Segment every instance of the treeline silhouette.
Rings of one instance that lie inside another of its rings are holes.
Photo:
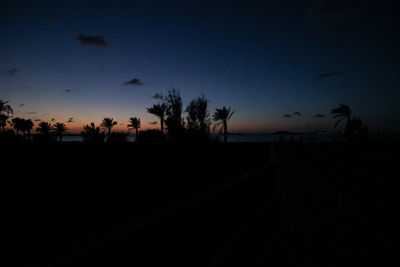
[[[160,122],[160,130],[153,130],[138,131],[141,127],[141,120],[137,117],[131,117],[127,126],[129,133],[134,130],[137,142],[205,142],[210,141],[211,132],[210,127],[214,121],[213,131],[217,130],[217,140],[222,133],[224,137],[223,140],[227,143],[228,128],[227,123],[234,113],[231,109],[225,106],[216,109],[211,118],[208,108],[208,101],[204,94],[191,100],[184,110],[183,105],[183,101],[179,90],[170,89],[165,96],[157,94],[155,98],[159,101],[147,109],[147,112],[157,117]],[[67,132],[67,128],[65,124],[60,122],[53,124],[43,121],[38,124],[35,135],[31,136],[31,131],[34,126],[33,120],[11,116],[15,113],[7,101],[0,99],[0,123],[2,136],[10,138],[20,137],[19,133],[21,132],[23,139],[38,141],[57,141],[62,142],[62,138]],[[81,134],[84,142],[98,143],[106,141],[111,143],[116,142],[125,142],[127,139],[127,133],[113,131],[113,127],[119,124],[112,118],[106,116],[98,127],[92,122],[83,127]],[[7,124],[15,130],[15,132],[11,129],[6,129]]]
[[[223,140],[226,144],[228,133],[228,122],[235,112],[229,107],[216,108],[211,117],[208,108],[208,101],[204,94],[201,95],[191,100],[184,110],[183,105],[183,101],[179,90],[170,89],[165,96],[161,94],[156,94],[153,98],[157,99],[157,102],[145,110],[159,119],[160,130],[150,130],[140,131],[141,125],[141,120],[137,117],[130,117],[128,126],[127,133],[113,131],[113,127],[119,123],[110,117],[105,117],[98,127],[92,122],[83,127],[81,134],[83,142],[98,143],[106,141],[112,143],[117,143],[126,142],[128,134],[135,130],[136,142],[208,142],[211,138],[211,126],[214,122],[213,128],[213,132],[218,134],[215,140],[219,140],[219,136],[223,134]],[[14,112],[12,108],[7,101],[0,99],[0,125],[3,138],[10,139],[20,138],[20,132],[24,140],[42,141],[57,141],[62,142],[62,138],[68,132],[65,123],[57,122],[52,125],[51,123],[42,121],[38,124],[35,135],[30,135],[34,125],[32,120],[12,116]],[[335,118],[339,118],[334,125],[335,129],[341,121],[345,120],[346,124],[343,134],[344,138],[351,142],[367,141],[369,137],[369,131],[360,118],[352,117],[352,110],[348,105],[341,104],[336,108],[332,109],[331,112]],[[11,129],[6,129],[6,125],[10,125],[15,131]]]

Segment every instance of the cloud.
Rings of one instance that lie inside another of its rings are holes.
[[[158,123],[157,121],[152,121],[154,122],[149,122],[150,125],[154,125]]]
[[[144,85],[141,80],[137,78],[133,78],[132,80],[124,82],[123,85],[127,85],[138,86]]]
[[[57,120],[55,118],[51,118],[51,122],[53,122]]]
[[[71,117],[70,117],[67,122],[70,123],[71,123],[75,122],[75,118]]]
[[[86,46],[107,47],[109,44],[105,41],[104,36],[91,36],[82,34],[78,34],[75,39],[80,42],[81,45]]]
[[[289,114],[284,114],[283,116],[284,118],[288,118],[293,117]]]
[[[344,75],[343,73],[335,71],[330,72],[322,73],[316,76],[317,79],[322,79],[336,76],[340,76]]]
[[[64,92],[69,93],[73,91],[70,89],[65,89]]]
[[[150,96],[154,99],[159,100],[163,99],[163,95],[160,93],[156,93],[152,96]]]
[[[20,71],[16,68],[11,69],[7,70],[6,70],[0,73],[0,76],[5,75],[11,76],[13,75],[18,71]]]
[[[37,119],[33,120],[36,122],[43,121],[41,119]]]
[[[26,112],[26,114],[31,114],[29,115],[37,114],[37,112]]]
[[[314,118],[322,118],[326,116],[322,114],[321,114],[317,114],[312,117]]]
[[[293,113],[293,115],[302,116],[302,113],[297,111]]]
[[[24,107],[26,105],[22,103],[18,105],[20,106],[18,107]]]

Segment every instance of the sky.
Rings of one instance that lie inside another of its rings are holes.
[[[210,113],[225,105],[236,111],[229,123],[230,131],[241,132],[308,131],[307,124],[314,130],[333,130],[334,120],[329,112],[340,103],[350,105],[354,115],[361,118],[370,129],[400,131],[399,88],[400,84],[399,19],[396,1],[345,0],[273,1],[116,1],[13,1],[0,1],[0,99],[9,100],[16,116],[51,122],[65,122],[70,132],[78,132],[89,122],[100,123],[104,117],[113,117],[119,124],[116,130],[125,131],[129,118],[135,116],[141,119],[143,129],[159,128],[158,119],[145,111],[156,101],[152,96],[157,93],[165,93],[172,88],[180,90],[185,106],[194,98],[204,93],[208,100]]]

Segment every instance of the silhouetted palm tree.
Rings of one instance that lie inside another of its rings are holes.
[[[167,115],[169,119],[176,121],[177,124],[181,125],[182,119],[181,120],[182,114],[183,102],[180,94],[180,90],[173,89],[169,91],[168,90],[168,94],[165,100],[166,100],[167,107],[166,114]]]
[[[12,126],[16,131],[16,135],[18,135],[18,132],[23,130],[23,119],[19,118],[20,117],[16,117],[11,120],[12,124]]]
[[[96,127],[94,123],[92,121],[90,125],[88,125],[84,126],[84,131],[81,132],[83,139],[86,142],[94,142],[92,143],[103,142],[104,140],[104,132],[101,132],[100,127]]]
[[[348,132],[350,124],[352,111],[351,110],[349,106],[341,104],[338,105],[340,106],[331,110],[331,114],[335,114],[334,118],[341,118],[335,122],[334,127],[336,128],[339,123],[344,119],[346,119],[346,125],[345,132]]]
[[[28,134],[28,140],[30,137],[30,133],[32,129],[34,124],[33,123],[31,119],[24,119],[23,122],[23,127],[24,137],[25,135],[25,130]]]
[[[55,134],[59,137],[59,141],[62,142],[62,138],[63,136],[67,131],[66,125],[64,123],[60,123],[58,122],[53,126],[53,130]]]
[[[4,111],[7,115],[12,114],[13,114],[13,110],[10,105],[6,104],[10,101],[7,101],[0,99],[0,113],[1,115]]]
[[[7,123],[7,121],[9,117],[10,116],[8,116],[4,114],[0,114],[0,126],[2,130],[2,132],[5,132],[5,127]]]
[[[216,123],[214,126],[214,131],[216,127],[221,126],[221,128],[219,132],[221,132],[221,131],[223,127],[224,133],[224,141],[226,144],[227,140],[227,136],[228,132],[227,127],[227,121],[231,118],[234,113],[234,111],[231,112],[231,108],[226,108],[225,106],[221,109],[219,109],[217,108],[213,115],[213,119]]]
[[[47,135],[46,136],[50,135],[50,134],[52,127],[50,123],[46,122],[42,122],[44,121],[40,122],[37,128],[36,127],[36,131],[43,135]]]
[[[153,104],[153,106],[149,108],[147,108],[147,111],[151,114],[152,114],[156,116],[160,119],[161,131],[162,134],[164,134],[164,124],[166,112],[167,106],[165,103],[159,103],[157,104]]]
[[[139,140],[138,139],[139,133],[138,129],[141,127],[141,122],[139,118],[135,117],[131,117],[129,120],[129,124],[127,126],[129,130],[135,129],[136,133],[136,136],[135,141]]]
[[[208,101],[203,94],[201,96],[192,100],[191,101],[188,106],[187,106],[185,111],[188,113],[187,120],[187,124],[189,129],[201,130],[202,133],[209,133],[209,127],[211,123],[207,109]]]
[[[111,131],[114,126],[118,124],[117,123],[113,118],[104,118],[100,126],[102,129],[103,127],[103,129],[108,131],[108,136],[110,136],[111,135]]]

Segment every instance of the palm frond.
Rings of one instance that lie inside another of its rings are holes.
[[[337,121],[336,122],[334,125],[335,129],[339,123],[344,119],[342,118]]]

